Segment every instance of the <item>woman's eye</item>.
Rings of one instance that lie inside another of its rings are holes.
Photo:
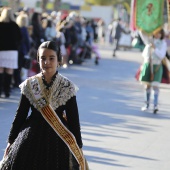
[[[51,60],[51,61],[55,59],[53,57],[49,59]]]

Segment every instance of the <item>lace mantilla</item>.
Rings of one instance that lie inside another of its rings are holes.
[[[34,79],[37,77],[38,77],[41,88],[41,91],[45,93],[47,97],[49,103],[50,103],[54,110],[58,108],[60,106],[65,105],[68,100],[72,97],[75,96],[77,91],[78,91],[78,87],[74,84],[67,78],[61,75],[62,74],[57,74],[53,84],[49,89],[49,91],[47,91],[46,87],[43,83],[42,79],[42,75],[41,74],[37,74],[37,75],[31,77],[26,80],[19,86],[21,89],[21,93],[25,95],[29,100],[32,105],[36,108],[37,108],[35,100],[32,94],[31,92],[30,94],[29,79]]]

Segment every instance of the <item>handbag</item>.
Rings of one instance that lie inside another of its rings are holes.
[[[31,67],[31,59],[29,55],[25,55],[24,58],[23,63],[23,67],[26,69],[30,69]]]

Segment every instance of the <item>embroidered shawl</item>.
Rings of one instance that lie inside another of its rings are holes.
[[[54,110],[55,110],[60,106],[65,105],[68,100],[72,97],[75,96],[77,91],[78,91],[78,87],[72,82],[67,78],[58,73],[59,74],[57,74],[52,86],[49,89],[50,93],[48,97],[48,101]],[[41,77],[42,77],[41,73],[38,74],[27,79],[22,83],[21,83],[19,87],[21,88],[21,93],[25,95],[29,100],[32,105],[36,108],[37,108],[36,103],[34,102],[34,98],[33,97],[31,92],[30,94],[30,88],[28,87],[29,85],[28,81],[29,79],[33,79],[35,77],[40,77],[40,80],[41,90],[44,91],[46,90],[46,87],[43,82]]]

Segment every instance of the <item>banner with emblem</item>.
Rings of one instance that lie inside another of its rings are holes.
[[[136,16],[135,21],[137,29],[142,31],[143,32],[147,34],[151,34],[156,31],[162,28],[163,24],[163,19],[164,1],[162,0],[136,0]]]

